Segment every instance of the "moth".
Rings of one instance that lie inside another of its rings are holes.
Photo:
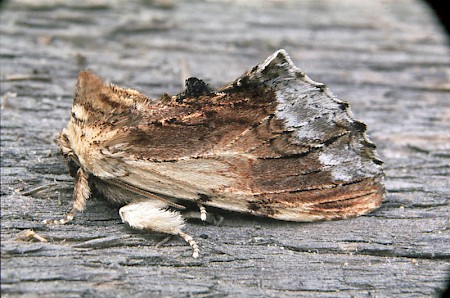
[[[285,50],[278,50],[263,62],[229,84],[215,90],[198,78],[188,78],[184,91],[174,96],[165,95],[155,101],[137,91],[105,83],[90,71],[82,71],[79,75],[69,123],[58,136],[57,142],[75,180],[72,210],[61,219],[44,221],[49,224],[64,224],[72,220],[76,212],[84,210],[94,188],[109,200],[124,206],[119,209],[120,218],[134,228],[180,236],[192,247],[194,259],[199,256],[199,247],[192,237],[183,232],[185,223],[182,213],[187,206],[197,206],[203,221],[206,217],[206,207],[212,207],[287,221],[305,222],[351,218],[370,212],[380,206],[384,196],[382,161],[378,157],[374,143],[366,136],[366,125],[354,118],[347,103],[336,98],[324,84],[314,82],[301,70],[295,66]]]

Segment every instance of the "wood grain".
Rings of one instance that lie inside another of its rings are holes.
[[[3,4],[0,21],[1,97],[1,246],[1,292],[4,297],[30,296],[63,297],[188,296],[293,296],[332,297],[365,296],[426,297],[439,295],[445,285],[450,267],[449,199],[450,187],[450,67],[448,38],[428,8],[418,1],[277,1],[258,4],[229,1],[209,2],[136,1],[123,4],[107,1],[74,2],[58,1],[36,3],[23,0]],[[343,221],[302,224],[288,223],[224,213],[222,226],[203,225],[195,220],[188,224],[187,232],[197,238],[202,251],[202,257],[194,261],[190,256],[191,251],[181,239],[173,239],[161,247],[153,247],[166,236],[134,231],[121,224],[117,209],[101,200],[89,200],[87,211],[69,225],[48,227],[39,223],[44,219],[65,214],[70,208],[73,184],[54,142],[55,135],[67,124],[78,70],[88,68],[117,84],[140,90],[153,97],[180,92],[186,74],[202,78],[215,87],[223,86],[279,48],[286,48],[295,63],[315,81],[326,83],[340,99],[349,101],[356,118],[368,124],[370,138],[377,144],[380,158],[385,161],[387,199],[379,210],[367,216]],[[36,237],[24,242],[20,232],[31,229],[49,241],[41,243]]]

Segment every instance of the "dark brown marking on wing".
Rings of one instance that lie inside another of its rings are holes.
[[[248,202],[247,206],[248,210],[250,210],[252,214],[262,216],[268,217],[272,217],[279,212],[278,211],[277,209],[272,207],[272,203],[268,200],[259,200],[257,201],[252,201]]]
[[[139,125],[127,128],[125,132],[127,136],[131,153],[139,159],[154,160],[169,160],[187,156],[191,157],[200,156],[211,151],[225,148],[232,140],[237,139],[251,127],[259,125],[268,115],[273,114],[276,104],[275,95],[268,90],[264,92],[258,92],[249,91],[243,94],[239,93],[224,93],[213,96],[199,96],[195,101],[185,98],[181,104],[172,101],[169,105],[160,103],[153,106],[152,111],[163,111],[159,113],[153,112],[145,115]],[[239,152],[245,151],[240,147]]]
[[[212,197],[208,195],[202,193],[198,193],[199,199],[199,201],[204,203],[208,202],[212,200]]]
[[[248,208],[255,214],[263,216],[276,217],[276,214],[285,211],[303,212],[312,215],[323,216],[324,219],[332,220],[352,217],[369,212],[380,205],[384,197],[384,189],[380,177],[376,178],[370,178],[351,183],[338,185],[328,188],[319,188],[306,190],[278,193],[268,193],[255,195],[255,199],[248,203]],[[268,212],[265,206],[269,206],[272,210]]]

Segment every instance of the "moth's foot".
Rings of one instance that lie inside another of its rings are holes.
[[[192,253],[193,258],[198,258],[199,254],[199,248],[197,244],[193,238],[189,235],[183,232],[179,232],[179,236],[183,238],[192,248],[193,250],[193,255]],[[162,246],[166,243],[171,239],[173,235],[169,235],[155,245],[155,248],[158,248]]]
[[[203,222],[207,222],[212,224],[215,225],[220,225],[223,221],[224,217],[219,214],[212,213],[208,213],[203,205],[199,204],[198,203],[200,214],[200,218]]]
[[[183,217],[184,218],[189,220],[190,219],[194,219],[198,220],[199,219],[210,224],[215,225],[220,225],[223,221],[224,217],[222,215],[214,213],[209,212],[205,214],[205,219],[203,220],[201,216],[202,216],[201,212],[195,211],[187,211],[182,213]]]
[[[65,215],[63,218],[54,220],[50,219],[43,220],[42,223],[48,225],[63,225],[67,223],[72,221],[74,217],[73,215],[67,214],[69,215]]]
[[[198,202],[199,212],[195,211],[189,211],[183,212],[183,217],[187,219],[199,219],[204,222],[207,222],[214,225],[220,225],[224,219],[222,215],[207,212],[206,207],[199,203]]]
[[[194,239],[189,235],[183,232],[179,232],[179,236],[183,238],[191,247],[193,251],[192,257],[194,258],[198,258],[199,254],[200,251],[198,246]]]
[[[206,221],[207,217],[207,213],[206,209],[203,205],[199,204],[198,205],[200,213],[200,218],[203,222]]]

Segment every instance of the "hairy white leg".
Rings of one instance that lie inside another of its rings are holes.
[[[86,202],[90,196],[91,192],[89,185],[88,178],[89,178],[88,173],[84,172],[80,167],[77,172],[74,189],[73,196],[73,206],[70,212],[66,214],[63,218],[56,220],[44,220],[43,223],[46,224],[65,224],[73,220],[74,216],[77,211],[83,211],[86,206]]]
[[[119,213],[122,219],[122,221],[134,228],[142,230],[159,232],[174,235],[178,235],[184,239],[192,248],[193,252],[193,257],[197,258],[199,254],[199,250],[198,246],[191,236],[190,236],[181,231],[185,226],[184,221],[180,213],[176,211],[167,210],[167,205],[164,201],[148,200],[144,200],[140,201],[135,201],[119,209]]]

